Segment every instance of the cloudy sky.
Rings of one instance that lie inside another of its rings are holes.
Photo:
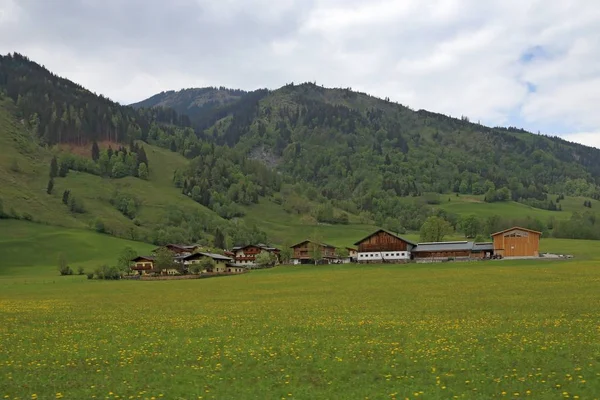
[[[596,109],[600,103],[600,7],[597,0],[371,0],[39,0],[0,0],[0,53],[20,52],[57,73],[122,103],[138,101],[164,90],[206,86],[223,86],[246,89],[276,88],[290,82],[314,81],[327,87],[349,87],[381,97],[387,97],[416,109],[422,108],[455,116],[465,115],[488,125],[512,125],[600,147],[600,113]]]

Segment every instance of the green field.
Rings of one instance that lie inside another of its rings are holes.
[[[137,282],[127,281],[91,281],[81,276],[59,277],[54,266],[56,253],[63,249],[71,261],[90,267],[116,259],[113,254],[129,244],[143,252],[153,247],[84,231],[59,229],[21,222],[0,220],[0,398],[13,399],[107,399],[234,399],[317,399],[430,399],[551,398],[594,399],[600,395],[600,285],[600,248],[593,242],[552,239],[542,239],[542,251],[565,252],[577,256],[571,261],[506,261],[404,266],[283,266],[238,276],[188,281]]]

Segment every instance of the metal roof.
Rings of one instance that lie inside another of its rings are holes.
[[[457,242],[436,242],[418,243],[416,247],[411,252],[428,252],[451,251],[469,251],[473,250],[474,244],[473,242],[465,241],[461,241]]]
[[[493,243],[491,242],[487,242],[485,243],[474,243],[473,249],[471,250],[476,251],[493,251],[494,249]]]

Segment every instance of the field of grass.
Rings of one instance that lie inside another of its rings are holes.
[[[592,204],[592,210],[600,209],[600,201],[582,197],[565,197],[560,203],[563,211],[550,211],[536,208],[517,202],[505,202],[487,203],[483,201],[484,196],[466,195],[457,196],[453,194],[447,195],[440,195],[441,204],[434,206],[462,216],[474,215],[478,217],[483,218],[494,215],[498,215],[516,219],[529,217],[538,218],[543,221],[548,221],[551,217],[560,220],[569,219],[574,211],[581,212],[589,210],[583,206],[584,201],[589,200]],[[554,200],[557,196],[553,195],[549,197]]]
[[[111,253],[127,244],[146,252],[150,246],[74,230],[53,232],[52,228],[15,221],[0,221],[0,393],[0,398],[13,399],[95,398],[190,399],[254,398],[259,399],[327,398],[332,399],[386,399],[598,398],[600,391],[600,297],[600,248],[592,242],[543,238],[541,250],[575,254],[571,261],[501,261],[398,266],[394,265],[284,266],[237,276],[188,281],[135,282],[129,281],[91,281],[79,276],[59,277],[53,265],[57,247],[70,248],[67,253],[73,261],[94,263],[114,259]]]
[[[60,228],[52,226],[12,220],[0,220],[0,279],[13,279],[17,277],[34,281],[39,278],[44,280],[58,278],[57,265],[59,253],[63,253],[71,267],[76,270],[79,265],[91,272],[95,268],[103,264],[114,265],[121,251],[126,247],[131,247],[140,254],[146,254],[156,247],[149,244],[131,241],[100,234],[86,230],[67,228]]]

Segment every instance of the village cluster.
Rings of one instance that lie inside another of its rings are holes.
[[[380,229],[355,243],[355,247],[346,247],[348,256],[340,257],[336,247],[331,245],[310,240],[305,240],[292,246],[291,264],[370,263],[393,263],[483,260],[497,258],[518,258],[539,257],[540,232],[520,227],[519,226],[491,234],[492,242],[455,241],[416,243],[384,229]],[[257,266],[257,257],[264,252],[270,254],[274,264],[281,263],[281,252],[278,248],[262,244],[251,244],[244,246],[234,247],[223,254],[204,252],[200,245],[185,245],[169,244],[154,251],[165,248],[173,254],[173,268],[163,269],[160,274],[171,275],[180,274],[182,270],[189,271],[195,266],[199,273],[212,274],[233,274],[242,273]],[[139,256],[132,260],[131,268],[136,274],[145,275],[155,272],[155,256]],[[212,260],[208,266],[198,270],[197,265],[205,265],[204,259]]]

